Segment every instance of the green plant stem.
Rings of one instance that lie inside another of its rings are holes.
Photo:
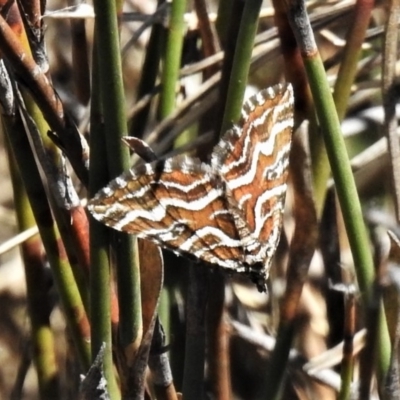
[[[372,9],[374,5],[374,0],[357,0],[353,14],[352,23],[346,36],[346,43],[344,48],[343,55],[335,84],[333,97],[340,122],[344,119],[347,108],[348,102],[351,92],[351,88],[357,73],[358,62],[360,58],[362,50],[362,46],[368,26]],[[326,195],[326,184],[330,174],[330,170],[327,155],[323,145],[323,141],[315,137],[313,143],[314,177],[315,196],[318,215],[321,215]]]
[[[91,272],[90,276],[91,322],[91,337],[92,363],[105,343],[102,363],[105,378],[107,382],[107,389],[111,399],[116,400],[120,398],[120,391],[117,384],[114,369],[112,350],[111,307],[110,301],[111,297],[110,288],[112,284],[110,273],[109,251],[110,243],[110,230],[90,217],[90,246]],[[92,73],[92,82],[93,86],[91,104],[90,164],[89,175],[89,194],[92,196],[108,182],[108,172],[107,165],[102,161],[107,158],[104,131],[101,121],[101,105],[99,91],[98,64],[94,63]]]
[[[55,281],[81,364],[82,371],[86,370],[90,364],[90,350],[87,342],[90,330],[89,323],[82,302],[84,292],[83,283],[79,293],[73,272],[78,270],[67,258],[66,249],[70,260],[76,259],[76,255],[69,243],[71,242],[69,233],[62,221],[57,206],[53,210],[58,226],[56,226],[48,204],[52,199],[53,189],[48,199],[32,152],[20,114],[10,110],[4,105],[3,122],[20,171],[43,242],[52,270]],[[48,137],[48,126],[36,104],[23,88],[20,92],[25,93],[24,97],[27,113],[34,122],[30,124],[30,118],[26,118],[27,126],[36,124],[37,130],[46,146],[46,161],[38,156],[39,161],[48,162],[55,170],[59,171],[61,158],[58,150]],[[6,51],[11,64],[18,69],[17,65],[21,66],[20,62],[27,61],[30,67],[37,70],[37,66],[31,57],[28,43],[24,40],[17,40],[9,26],[2,19],[2,50]],[[8,73],[4,70],[2,74],[2,89],[9,92],[7,96],[15,96],[10,87],[6,87],[5,77]],[[32,89],[41,80],[36,72],[35,78],[27,84]],[[20,74],[25,77],[29,72],[25,70]],[[53,175],[48,180],[54,184]],[[54,103],[62,104],[57,99]],[[61,238],[58,228],[63,233]],[[46,78],[48,90],[49,85]],[[57,97],[53,95],[53,100]]]
[[[112,400],[120,399],[120,393],[116,381],[114,370],[112,354],[112,339],[110,301],[110,287],[111,283],[108,253],[109,237],[107,228],[90,218],[91,240],[92,251],[91,252],[92,265],[91,274],[91,313],[92,339],[91,343],[93,356],[92,360],[93,362],[103,343],[106,344],[103,361],[103,369],[104,375],[107,381],[107,389]]]
[[[361,206],[341,130],[339,117],[338,117],[330,88],[326,76],[323,64],[317,49],[313,33],[310,27],[305,5],[303,1],[294,1],[289,13],[290,22],[302,54],[319,121],[324,138],[328,156],[332,171],[347,233],[352,253],[359,286],[364,306],[368,306],[371,296],[372,286],[374,278],[374,265],[366,228],[364,224]],[[390,341],[387,326],[383,315],[380,321],[383,325],[379,327],[378,374],[380,381],[385,377],[389,367],[390,359]]]
[[[31,136],[37,135],[36,137],[41,143],[34,146],[37,153],[39,146],[43,152],[43,156],[38,156],[38,160],[42,163],[42,167],[47,174],[47,179],[49,190],[49,201],[69,259],[80,294],[85,306],[88,311],[88,301],[87,278],[89,265],[89,261],[87,255],[88,248],[87,237],[82,233],[87,231],[87,222],[86,217],[83,221],[78,217],[74,218],[73,214],[75,210],[80,209],[83,213],[83,209],[80,207],[78,195],[70,196],[61,204],[55,197],[65,197],[62,189],[66,189],[66,180],[64,175],[63,160],[60,151],[55,145],[48,135],[49,127],[43,116],[42,112],[27,91],[22,90],[22,94],[27,112],[32,120],[35,127],[31,130],[37,128],[36,132],[31,132]],[[50,164],[52,168],[45,169]],[[69,207],[64,207],[67,202]]]
[[[184,34],[184,13],[186,9],[186,0],[173,0],[171,6],[169,23],[164,51],[161,80],[161,87],[159,111],[159,117],[161,121],[166,118],[175,111],[176,99],[176,92],[181,62]],[[173,284],[167,279],[161,294],[159,309],[161,322],[166,330],[166,335],[169,341],[171,331],[171,324],[173,324],[173,319],[171,319],[171,297]],[[176,351],[173,347],[170,355],[173,366],[175,361],[181,354],[177,355]]]
[[[348,234],[363,300],[367,302],[370,297],[374,275],[374,266],[367,233],[365,227],[360,203],[340,126],[340,122],[336,112],[331,92],[319,54],[304,60],[315,105],[321,129],[323,133],[333,175],[336,184],[336,188],[342,211],[346,228]]]
[[[170,21],[166,46],[163,69],[161,78],[162,88],[160,100],[160,118],[162,119],[166,117],[174,111],[177,85],[181,60],[184,34],[184,13],[186,9],[186,0],[173,0],[171,8]]]
[[[323,132],[328,156],[332,171],[347,233],[354,261],[358,281],[363,299],[363,303],[367,304],[370,297],[374,275],[374,266],[367,233],[365,227],[360,203],[340,126],[340,121],[335,111],[335,107],[321,59],[319,55],[311,59],[305,60],[305,65],[308,75],[320,124]],[[390,352],[390,342],[384,314],[381,319],[382,325],[379,330],[379,366],[380,378],[384,377],[389,366]]]
[[[215,135],[219,135],[215,142],[219,141],[219,137],[225,133],[222,129],[225,109],[228,97],[228,93],[236,51],[236,47],[240,30],[236,27],[240,26],[243,15],[244,7],[245,3],[240,0],[233,0],[231,11],[225,14],[232,14],[228,22],[223,23],[228,25],[222,29],[225,31],[218,33],[224,37],[220,39],[223,44],[224,52],[223,63],[221,71],[221,77],[218,89],[218,100],[216,106],[214,129],[215,129]],[[224,1],[219,2],[219,13],[226,13],[223,7]],[[225,16],[220,18],[224,20]]]
[[[102,107],[104,118],[104,128],[109,172],[112,179],[130,167],[128,148],[121,143],[121,137],[127,136],[127,126],[125,112],[125,102],[122,76],[118,26],[117,19],[117,8],[114,0],[95,0],[94,7],[96,16],[95,27],[97,54],[96,61],[99,67],[100,86]],[[132,343],[140,343],[142,331],[142,320],[139,265],[135,256],[135,251],[137,247],[136,241],[132,236],[119,232],[115,232],[113,244],[117,265],[117,273],[120,316],[119,335],[122,346],[127,349],[131,348]]]
[[[27,292],[28,309],[31,322],[31,344],[33,349],[32,355],[36,369],[41,399],[59,398],[59,379],[54,344],[54,337],[50,323],[50,314],[52,310],[51,300],[47,288],[48,284],[42,251],[42,243],[38,234],[26,241],[21,246],[21,252],[24,263]],[[20,233],[36,224],[29,201],[18,171],[13,155],[8,146],[7,147],[14,197],[14,202],[17,218]]]
[[[50,209],[45,190],[33,155],[25,131],[21,118],[17,115],[13,117],[3,115],[3,122],[16,160],[27,192],[32,209],[47,255],[65,314],[80,362],[82,371],[86,371],[90,365],[90,350],[89,341],[90,329],[83,304],[72,272],[71,266],[67,258],[64,247]]]
[[[222,0],[218,2],[218,7],[217,18],[215,22],[215,27],[219,36],[219,38],[223,48],[225,48],[225,43],[228,38],[227,37],[229,22],[233,16],[234,18],[233,9],[237,0],[232,1],[230,0]]]
[[[146,52],[139,84],[137,98],[139,99],[148,94],[154,89],[159,69],[161,54],[162,34],[164,31],[164,27],[159,24],[153,24]],[[149,104],[135,115],[131,122],[129,135],[142,138],[144,133],[150,111],[150,104]],[[163,2],[163,0],[157,0],[158,8]]]
[[[239,30],[231,74],[229,84],[227,98],[221,130],[221,135],[231,127],[233,123],[237,122],[240,118],[244,95],[250,68],[251,56],[258,25],[258,18],[263,0],[247,0],[245,4]]]

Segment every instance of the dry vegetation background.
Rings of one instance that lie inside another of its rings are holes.
[[[374,4],[357,62],[355,81],[350,83],[352,93],[346,103],[346,116],[342,125],[361,200],[371,246],[363,251],[373,251],[376,267],[380,266],[376,287],[377,299],[383,294],[390,298],[387,309],[393,352],[391,357],[392,389],[384,392],[370,372],[358,364],[366,341],[364,328],[370,320],[377,322],[372,301],[372,311],[367,311],[357,288],[357,278],[337,199],[330,188],[325,201],[318,197],[314,204],[319,220],[317,229],[307,217],[308,198],[299,199],[295,184],[299,185],[296,168],[314,173],[313,185],[317,185],[322,149],[315,144],[320,138],[309,92],[304,88],[303,76],[294,66],[285,66],[279,42],[258,37],[259,54],[249,80],[249,92],[272,85],[284,79],[284,69],[294,83],[295,93],[300,95],[296,103],[296,128],[306,120],[295,137],[309,134],[311,145],[295,144],[284,225],[284,232],[273,269],[268,296],[257,292],[252,286],[237,277],[227,277],[223,326],[219,334],[229,338],[230,379],[228,392],[232,399],[269,399],[265,383],[273,342],[279,328],[279,312],[287,283],[286,270],[295,228],[301,224],[304,237],[318,229],[319,238],[292,322],[296,333],[286,370],[288,379],[281,398],[320,399],[348,398],[340,388],[341,364],[343,372],[343,348],[334,346],[342,343],[345,331],[349,340],[346,356],[351,358],[354,383],[371,384],[371,398],[398,398],[394,389],[398,383],[397,360],[398,320],[398,245],[394,244],[399,231],[396,215],[396,185],[393,181],[391,164],[399,170],[399,159],[388,153],[382,104],[382,73],[384,37],[389,16],[397,2],[384,1]],[[40,399],[35,369],[32,364],[30,322],[27,306],[24,268],[17,246],[0,254],[0,399]],[[89,134],[89,104],[78,100],[83,95],[72,58],[71,19],[53,17],[43,19],[43,31],[49,58],[49,74],[66,110],[73,118],[83,134]],[[333,86],[346,50],[344,46],[350,28],[354,23],[356,2],[340,1],[313,1],[308,4],[320,54],[325,63],[328,79]],[[55,308],[51,315],[59,373],[60,398],[74,398],[79,369],[76,358],[72,356],[73,343],[65,338],[66,326],[55,289],[49,288]],[[127,115],[135,115],[135,107],[149,36],[149,28],[124,51],[122,62]],[[18,234],[10,175],[3,135],[1,135],[0,174],[0,243],[6,242]],[[183,357],[180,351],[185,340],[184,294],[173,284],[170,292],[171,312],[176,320],[171,322],[169,343],[175,357],[172,361],[176,389],[182,390]],[[187,36],[183,50],[182,67],[197,66],[203,56],[197,20],[189,3],[185,31]],[[186,72],[179,82],[177,106],[198,92],[202,79],[220,68],[219,63],[204,74]],[[267,37],[276,24],[271,3],[264,1],[258,31]],[[149,17],[156,7],[153,1],[124,1],[124,10]],[[170,130],[157,137],[153,147],[161,153],[171,150],[174,142],[167,138],[171,131],[186,123],[181,115]],[[124,47],[144,22],[121,20],[121,42]],[[216,391],[209,349],[206,372],[206,388],[211,398],[228,399]],[[166,254],[167,284],[179,274],[184,276],[188,273],[181,269],[176,273],[167,269],[186,262]],[[157,102],[153,101],[145,132],[153,132],[158,123],[156,117]],[[90,61],[93,41],[93,19],[87,16],[85,24]],[[372,367],[377,365],[373,338],[363,358]],[[192,141],[196,128],[191,127],[174,145]],[[47,10],[60,10],[66,3],[52,1],[47,4]],[[392,103],[398,101],[398,81],[393,79]],[[74,176],[77,191],[84,200],[86,193],[80,181]],[[392,251],[390,259],[388,230],[392,231]],[[212,125],[203,120],[204,132],[210,132]],[[398,73],[397,52],[394,64],[395,78]],[[331,188],[332,180],[326,180],[321,186]],[[356,7],[366,7],[368,2],[358,1]],[[220,279],[218,272],[211,272],[211,279]],[[51,270],[47,267],[49,287],[51,283]],[[306,161],[301,161],[304,146],[306,150]],[[302,217],[295,213],[299,209],[306,210]],[[219,4],[207,4],[216,12]],[[351,391],[357,399],[356,384]],[[157,148],[161,142],[168,145]],[[350,355],[354,349],[354,360]]]

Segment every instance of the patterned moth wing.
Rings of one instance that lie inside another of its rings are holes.
[[[164,247],[232,270],[236,269],[238,260],[242,259],[242,245],[225,196],[224,182],[212,171],[210,166],[200,162],[198,159],[185,156],[178,156],[169,159],[141,165],[126,172],[114,180],[89,202],[88,209],[96,219],[115,229],[137,235],[141,238],[149,239]]]
[[[214,150],[211,162],[213,169],[218,170],[225,181],[228,189],[228,198],[243,245],[245,264],[249,265],[255,271],[260,268],[267,273],[278,244],[281,230],[287,184],[289,157],[293,125],[294,99],[292,85],[277,85],[262,91],[252,97],[244,104],[240,123],[226,133]]]
[[[181,254],[188,255],[237,272],[244,272],[251,276],[260,290],[265,290],[265,281],[272,257],[279,241],[286,188],[288,161],[293,123],[293,91],[291,85],[278,85],[260,92],[245,103],[240,124],[227,132],[213,151],[210,165],[202,163],[196,158],[180,156],[141,165],[132,169],[115,179],[89,202],[88,209],[96,219],[115,229],[134,234],[141,238],[152,240],[162,246]]]

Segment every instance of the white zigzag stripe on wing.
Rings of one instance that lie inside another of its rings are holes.
[[[225,209],[219,209],[221,210],[217,210],[212,213],[209,218],[210,220],[213,219],[214,219],[221,215],[231,215],[231,212],[229,210]]]
[[[272,179],[270,175],[273,175],[273,179],[277,179],[283,175],[287,168],[289,164],[290,143],[283,147],[277,154],[275,163],[268,166],[264,169],[263,173],[263,177],[267,179]]]
[[[258,143],[254,149],[254,153],[251,159],[251,164],[249,170],[244,174],[240,176],[235,179],[229,180],[227,183],[229,189],[233,190],[245,185],[249,184],[253,181],[257,171],[257,166],[259,158],[260,153],[264,154],[268,153],[264,150],[264,146],[268,145],[268,144],[272,138],[275,142],[275,136],[271,136],[266,142]]]
[[[248,193],[244,195],[239,199],[238,204],[239,208],[243,209],[243,205],[244,207],[245,202],[252,198],[252,194],[250,193]]]
[[[275,146],[275,138],[279,133],[287,128],[293,128],[293,118],[289,118],[282,121],[278,121],[273,125],[271,130],[270,135],[266,141],[261,143],[267,144],[265,150],[261,153],[267,156],[271,155],[274,150]],[[221,173],[225,174],[240,165],[247,162],[247,158],[248,149],[251,144],[251,136],[248,134],[245,139],[242,151],[241,156],[238,160],[227,165],[218,165],[220,160],[212,159],[212,164],[221,168]],[[272,111],[267,109],[264,114],[260,117],[256,119],[252,122],[248,128],[249,133],[253,128],[263,124],[269,115]],[[278,106],[277,105],[273,111],[275,115],[279,115],[279,113],[283,113],[285,109],[292,105],[292,101]]]
[[[184,226],[188,224],[187,220],[182,219],[176,221],[167,228],[165,229],[155,228],[157,229],[145,229],[142,233],[136,236],[144,238],[152,236],[156,236],[162,241],[168,242],[176,239],[180,235],[180,231],[184,231]]]
[[[150,184],[149,184],[141,187],[140,189],[133,192],[127,192],[123,195],[119,201],[123,201],[123,200],[139,198],[144,196],[151,188]]]
[[[244,174],[235,179],[231,180],[227,183],[229,188],[233,190],[244,185],[250,184],[253,180],[257,170],[257,165],[260,153],[266,155],[271,155],[274,149],[275,144],[275,140],[278,134],[287,128],[291,126],[291,123],[287,121],[282,121],[276,129],[272,128],[271,135],[266,141],[258,143],[257,144],[254,149],[254,152],[251,158],[251,165],[249,170]],[[233,164],[237,164],[238,165],[242,162],[247,162],[243,156],[244,152],[243,150],[242,157],[236,162],[228,165],[227,168],[222,168],[223,172],[227,172],[233,168]]]
[[[255,237],[259,237],[261,231],[264,225],[266,220],[273,214],[269,213],[264,216],[262,214],[262,207],[265,202],[273,197],[278,197],[283,196],[286,192],[287,188],[287,184],[285,183],[275,187],[271,189],[264,192],[257,200],[254,211],[255,215],[256,227],[254,233],[253,233]],[[276,210],[276,207],[274,210],[270,210],[272,211]]]
[[[163,186],[167,189],[172,188],[180,190],[185,193],[189,192],[199,186],[210,183],[210,176],[208,175],[203,178],[203,179],[186,184],[188,185],[183,185],[176,182],[170,181],[158,181],[157,183]],[[127,199],[131,199],[143,197],[151,188],[151,184],[149,184],[142,187],[134,192],[128,192],[121,196],[120,202]]]
[[[147,219],[154,222],[162,220],[166,215],[168,206],[179,207],[189,211],[193,210],[194,211],[201,210],[217,198],[223,194],[221,190],[213,189],[204,196],[195,200],[189,202],[184,200],[173,198],[169,198],[167,197],[158,199],[159,203],[156,207],[148,210],[143,209],[130,210],[124,204],[116,203],[106,209],[104,214],[97,214],[99,218],[103,219],[112,218],[113,214],[121,213],[125,215],[121,218],[113,226],[115,229],[120,230],[126,225],[132,223],[135,219],[140,218]]]
[[[246,257],[246,262],[249,264],[254,263],[254,260],[261,261],[265,262],[265,269],[268,270],[272,262],[272,258],[274,254],[277,247],[281,231],[279,227],[275,227],[270,234],[268,241],[262,244],[259,251],[256,255],[250,255]]]
[[[200,229],[196,231],[196,235],[189,238],[183,243],[178,247],[183,251],[190,251],[190,250],[195,242],[196,241],[208,235],[211,235],[220,239],[222,243],[226,246],[231,247],[241,247],[242,245],[241,240],[236,240],[231,238],[222,231],[221,229],[209,226]]]
[[[201,179],[190,184],[184,185],[178,183],[173,181],[162,181],[161,184],[167,188],[173,188],[178,189],[184,192],[187,192],[192,190],[199,186],[206,184],[210,182],[210,177],[211,176],[207,175],[205,177]]]

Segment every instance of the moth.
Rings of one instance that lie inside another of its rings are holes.
[[[239,123],[224,134],[213,150],[209,164],[196,158],[182,155],[139,165],[127,171],[112,181],[89,201],[88,209],[95,219],[117,230],[133,234],[140,238],[150,240],[179,254],[191,256],[234,272],[247,274],[256,284],[259,290],[265,290],[265,282],[280,238],[286,191],[290,148],[293,127],[294,99],[292,85],[280,84],[259,92],[244,103]]]

